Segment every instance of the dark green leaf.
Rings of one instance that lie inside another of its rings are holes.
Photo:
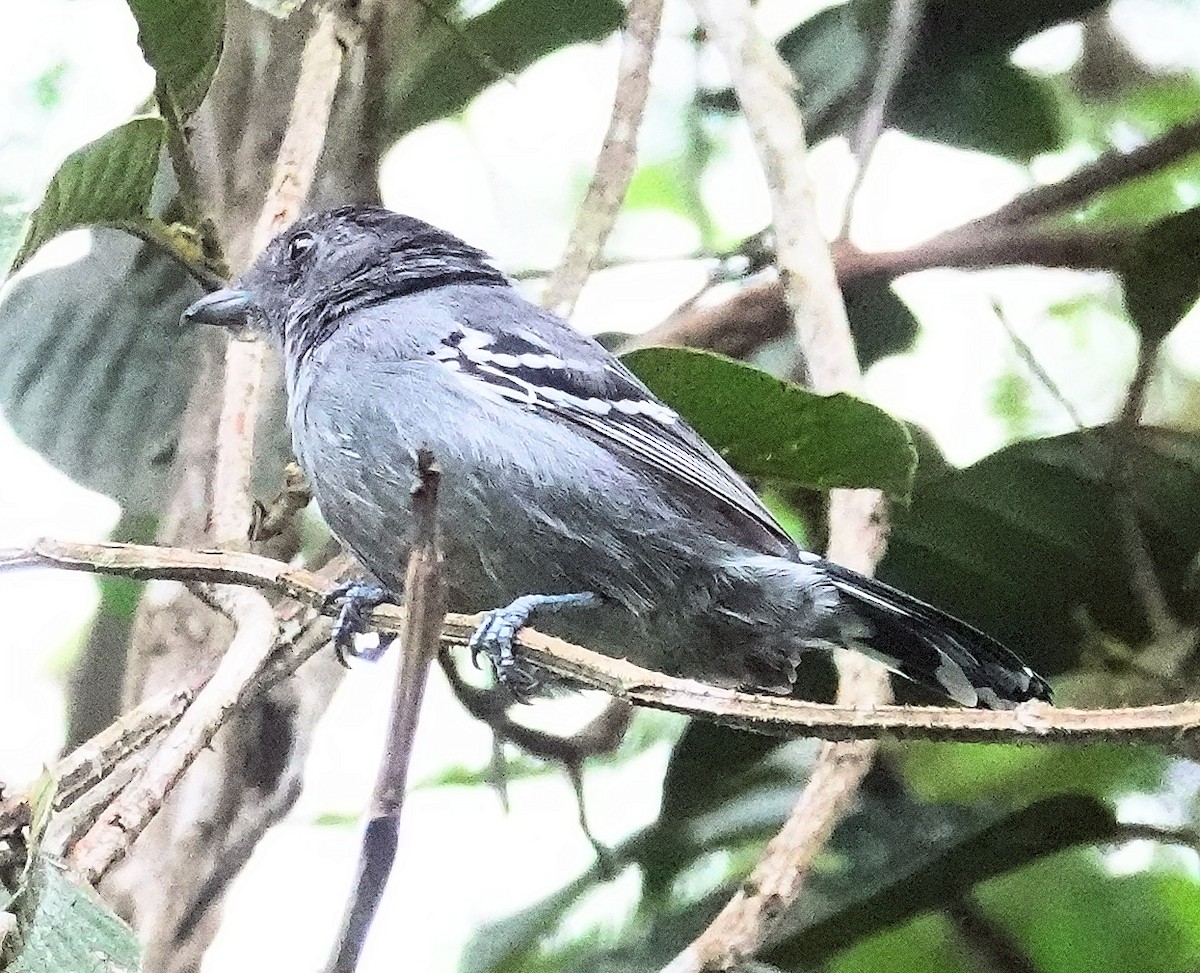
[[[1200,208],[1193,208],[1162,220],[1147,230],[1132,245],[1125,258],[1122,277],[1126,305],[1144,340],[1154,345],[1165,337],[1200,298]]]
[[[41,202],[30,218],[23,242],[14,259],[10,273],[14,272],[51,238],[65,231],[87,225],[136,222],[146,217],[165,132],[165,124],[161,118],[143,117],[131,120],[68,156],[51,181]]]
[[[957,809],[958,823],[948,807],[928,806],[924,823],[907,808],[903,821],[912,837],[907,847],[895,842],[893,849],[909,859],[907,868],[900,868],[900,861],[890,861],[890,879],[880,884],[855,876],[859,893],[831,914],[820,915],[763,954],[766,960],[786,966],[816,964],[853,943],[923,912],[944,907],[979,883],[1020,868],[1037,859],[1074,845],[1095,843],[1115,835],[1119,827],[1109,807],[1095,800],[1075,794],[1047,799],[987,825],[969,827],[970,818],[979,819],[980,810]],[[885,828],[866,828],[864,837],[877,839]],[[857,863],[848,858],[848,866],[854,873]]]
[[[10,973],[121,973],[140,969],[140,947],[132,932],[91,889],[78,886],[67,879],[56,866],[40,858],[31,871],[28,885],[14,903],[18,918],[17,947],[3,968]]]
[[[868,86],[876,66],[874,51],[878,42],[871,19],[862,3],[846,3],[827,8],[807,20],[780,40],[779,51],[796,76],[798,97],[802,108],[809,139],[815,143],[842,130],[847,108],[847,100],[862,101],[851,97]]]
[[[906,428],[877,407],[847,395],[819,396],[748,366],[714,354],[683,349],[651,348],[630,353],[623,360],[652,390],[679,411],[737,470],[748,475],[785,480],[818,489],[841,487],[873,487],[901,500],[908,496],[917,457]]]
[[[572,44],[602,39],[622,24],[625,10],[617,0],[501,0],[480,15],[459,24],[447,23],[434,14],[428,28],[430,53],[414,67],[408,63],[402,65],[402,75],[392,81],[386,111],[386,128],[395,138],[430,121],[456,113],[503,75],[521,71],[548,53]]]
[[[915,339],[919,329],[918,321],[907,306],[896,294],[887,279],[867,277],[849,282],[843,289],[843,296],[859,360],[864,369],[882,358],[907,351]]]
[[[1080,433],[1016,444],[967,468],[917,485],[909,510],[894,509],[888,551],[880,570],[881,578],[973,622],[1007,643],[1039,670],[1054,675],[1078,665],[1084,642],[1081,616],[1133,646],[1150,634],[1132,593],[1126,560],[1118,554],[1121,549],[1109,475],[1110,455],[1104,428]],[[1134,503],[1160,583],[1172,608],[1184,618],[1191,618],[1195,605],[1184,589],[1192,558],[1200,547],[1200,519],[1195,518],[1195,497],[1200,494],[1200,436],[1146,428],[1132,449]]]
[[[205,96],[221,55],[225,16],[225,0],[126,0],[139,26],[138,40],[148,63],[155,69],[160,85],[165,87],[177,111],[185,118],[198,108]]]
[[[888,123],[928,138],[1023,159],[1060,146],[1066,133],[1050,88],[1010,64],[1011,51],[1026,38],[1054,24],[1080,17],[1103,5],[1097,0],[1024,0],[1020,2],[943,0],[924,4],[918,35],[890,104]],[[866,102],[865,93],[875,76],[890,5],[882,0],[853,0],[821,11],[784,36],[778,47],[799,80],[797,89],[812,142],[852,131]],[[725,92],[707,96],[709,106],[728,110],[736,104]]]
[[[1049,86],[1009,63],[1007,51],[979,55],[947,71],[941,62],[914,61],[899,87],[889,113],[889,122],[917,136],[952,145],[1022,160],[1060,148],[1065,133],[1058,106]]]

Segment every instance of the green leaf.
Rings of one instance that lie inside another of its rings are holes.
[[[1054,675],[1077,667],[1085,644],[1083,618],[1129,645],[1137,645],[1151,634],[1133,596],[1127,561],[1116,553],[1121,550],[1109,471],[1111,463],[1107,429],[1102,428],[1013,445],[968,468],[917,484],[909,510],[894,509],[888,551],[880,569],[880,578],[978,625],[1005,642],[1039,671]],[[1138,474],[1133,483],[1134,506],[1156,573],[1172,610],[1190,619],[1195,604],[1185,589],[1193,558],[1200,545],[1200,520],[1195,515],[1195,497],[1200,494],[1200,435],[1143,427],[1128,459]]]
[[[1054,24],[1078,18],[1103,5],[1098,0],[1023,0],[1013,3],[996,0],[937,0],[924,4],[917,37],[890,104],[888,123],[923,137],[1021,159],[1059,147],[1066,133],[1051,87],[1010,64],[1011,51],[1026,38]],[[882,0],[852,0],[820,11],[784,36],[778,48],[798,79],[797,93],[813,143],[855,128],[877,69],[890,4]],[[736,103],[724,92],[706,97],[708,105],[727,111]]]
[[[155,70],[160,86],[165,87],[177,111],[185,118],[197,109],[204,99],[218,64],[222,50],[225,18],[225,0],[126,0],[139,26],[138,40],[147,62]]]
[[[980,803],[1011,806],[1067,793],[1114,800],[1128,793],[1160,791],[1170,761],[1161,749],[1133,745],[1095,744],[1086,748],[984,744],[955,744],[926,741],[908,741],[900,758],[905,778],[923,800],[946,803]]]
[[[552,51],[573,44],[601,39],[623,24],[624,8],[617,0],[501,0],[485,12],[462,23],[449,23],[434,13],[422,43],[430,51],[414,68],[411,63],[402,66],[406,73],[390,81],[384,123],[390,135],[396,138],[426,123],[456,113],[504,74],[519,72]]]
[[[913,840],[906,845],[895,841],[893,851],[898,852],[888,864],[888,880],[872,882],[857,869],[855,861],[847,856],[854,881],[841,883],[850,900],[826,916],[818,912],[785,940],[764,951],[763,958],[787,968],[815,966],[856,942],[927,911],[945,907],[978,884],[996,876],[1010,873],[1040,858],[1079,844],[1092,844],[1114,836],[1120,829],[1111,810],[1101,802],[1080,795],[1063,795],[1039,802],[991,823],[970,825],[971,818],[979,820],[980,810],[927,805],[923,818],[909,806],[891,811],[908,828]],[[891,832],[884,821],[860,822],[856,833],[871,841]],[[854,828],[841,828],[842,834],[854,834]],[[886,810],[886,805],[876,803],[878,812]]]
[[[942,63],[914,60],[897,90],[888,121],[918,137],[1024,161],[1038,154],[1057,150],[1064,141],[1065,129],[1056,99],[1048,86],[1010,63],[1007,50],[967,59],[953,70],[945,70]]]
[[[1127,309],[1145,341],[1155,345],[1169,334],[1200,297],[1200,208],[1193,208],[1161,220],[1140,236],[1125,256],[1121,275]]]
[[[15,901],[18,922],[17,947],[3,968],[9,973],[122,973],[140,969],[140,947],[131,929],[114,914],[92,889],[75,885],[53,864],[40,857],[31,871],[29,883]]]
[[[648,348],[629,353],[623,360],[654,392],[679,411],[735,468],[746,475],[784,480],[814,488],[865,487],[880,489],[893,498],[904,500],[910,490],[917,458],[907,428],[877,407],[848,395],[820,396],[738,362],[711,353],[671,348]]]
[[[1193,973],[1200,965],[1200,883],[1184,869],[1151,868],[1129,875],[1114,874],[1105,861],[1086,849],[1077,848],[995,881],[980,889],[980,904],[1010,935],[1023,944],[1035,969],[1055,973]]]
[[[69,155],[51,181],[41,202],[30,218],[23,242],[14,259],[10,272],[15,272],[45,243],[56,235],[78,227],[99,224],[116,225],[145,219],[165,134],[165,124],[160,117],[139,117],[126,123]]]
[[[870,16],[863,3],[847,3],[825,8],[780,39],[778,47],[781,55],[791,68],[797,79],[796,93],[802,109],[810,141],[815,143],[844,130],[848,112],[847,99],[868,85],[875,68],[874,50],[877,45],[876,31],[869,22]]]
[[[912,345],[919,330],[919,325],[911,310],[896,294],[888,280],[881,278],[864,277],[847,283],[842,290],[852,334],[861,366],[865,369],[882,358],[907,351]]]

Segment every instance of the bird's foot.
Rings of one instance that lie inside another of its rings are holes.
[[[507,686],[519,701],[524,701],[540,687],[541,681],[532,670],[518,665],[513,650],[513,643],[517,634],[535,613],[554,613],[565,610],[592,607],[600,603],[599,595],[589,592],[559,595],[527,595],[516,599],[507,606],[487,612],[468,644],[473,664],[478,667],[478,657],[483,653],[491,662],[497,681]]]
[[[377,633],[378,642],[374,646],[359,647],[356,642],[357,637],[367,632],[367,617],[370,611],[382,604],[396,600],[392,594],[380,586],[361,582],[347,582],[338,586],[326,600],[326,605],[338,604],[339,610],[331,629],[331,637],[338,662],[348,667],[348,658],[360,658],[369,661],[378,661],[396,639],[396,635]]]

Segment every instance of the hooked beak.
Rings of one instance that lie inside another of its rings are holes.
[[[207,324],[219,326],[236,332],[245,332],[249,326],[253,304],[250,294],[244,291],[227,288],[223,288],[211,293],[192,304],[181,314],[181,323],[185,325],[197,324]]]

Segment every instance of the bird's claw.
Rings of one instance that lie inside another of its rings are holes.
[[[517,633],[528,621],[530,609],[521,603],[523,598],[508,606],[485,613],[483,620],[469,640],[468,647],[473,665],[479,669],[479,655],[485,655],[491,664],[497,681],[507,687],[518,701],[524,701],[538,689],[540,682],[527,671],[516,665],[513,643]]]
[[[395,640],[397,636],[379,634],[377,645],[367,648],[359,648],[356,644],[356,637],[367,632],[367,618],[371,610],[393,599],[390,593],[380,586],[357,582],[346,582],[334,589],[326,599],[325,606],[339,605],[339,610],[331,629],[331,638],[338,663],[349,668],[349,658],[359,658],[374,661],[380,659]]]
[[[579,608],[593,607],[601,601],[592,591],[557,595],[527,595],[517,598],[507,606],[487,612],[468,643],[473,664],[478,668],[478,655],[486,655],[492,664],[498,682],[507,686],[519,701],[525,701],[541,687],[542,683],[535,669],[517,664],[513,649],[513,643],[517,633],[525,626],[533,614],[539,612],[552,613]]]

